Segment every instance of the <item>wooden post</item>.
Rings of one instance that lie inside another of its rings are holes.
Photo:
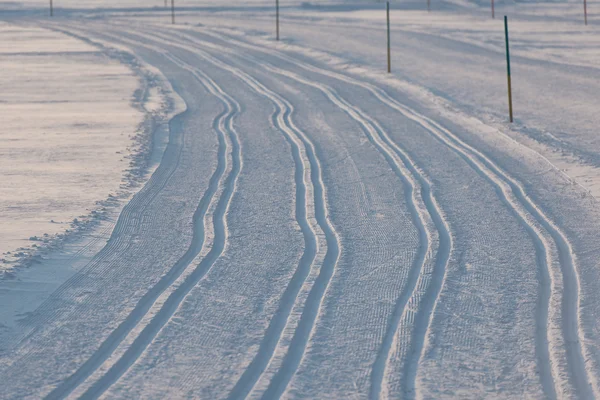
[[[513,121],[513,112],[512,99],[511,76],[510,61],[509,44],[508,27],[507,16],[504,16],[505,34],[506,53],[507,67],[507,75],[508,91],[509,113],[509,117],[511,124]]]
[[[50,15],[52,18],[53,14],[53,0],[50,0]]]
[[[587,0],[584,0],[584,17],[585,25],[587,25]]]
[[[491,10],[492,18],[495,19],[495,7],[494,0],[491,0]]]
[[[427,9],[429,13],[431,10],[431,0],[427,0]]]
[[[276,0],[276,40],[279,41],[280,39],[279,20],[279,0]]]
[[[174,0],[171,0],[171,12],[172,20],[172,24],[175,24],[175,5]]]
[[[391,46],[390,25],[390,4],[387,0],[386,7],[387,29],[387,72],[391,74]]]

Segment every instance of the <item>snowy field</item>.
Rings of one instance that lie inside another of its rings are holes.
[[[0,88],[0,112],[3,116],[0,144],[0,178],[2,182],[2,194],[0,201],[0,254],[6,261],[0,264],[0,271],[9,267],[15,255],[34,244],[38,246],[53,236],[72,228],[71,223],[97,207],[96,202],[117,191],[129,162],[126,157],[141,116],[130,104],[138,83],[131,70],[114,60],[109,59],[92,46],[55,32],[33,26],[26,27],[0,22]]]
[[[2,234],[11,242],[48,229],[44,195],[60,194],[61,226],[120,189],[116,201],[103,202],[104,214],[84,229],[76,229],[26,267],[16,268],[0,280],[0,398],[197,398],[216,399],[335,398],[404,399],[473,398],[600,398],[600,272],[599,257],[600,127],[600,22],[590,5],[589,25],[584,27],[581,3],[496,3],[496,19],[491,18],[488,2],[431,2],[431,13],[425,1],[392,1],[392,74],[386,74],[385,5],[364,1],[281,1],[281,41],[275,41],[273,1],[235,1],[228,5],[203,0],[180,2],[174,26],[162,2],[101,2],[97,0],[55,2],[55,17],[47,17],[47,2],[1,2],[0,35],[14,39],[0,46],[2,71],[0,107],[19,107],[1,129],[2,137],[17,139],[34,149],[17,153],[11,140],[2,140],[1,173],[14,166],[37,190],[1,188],[2,211],[16,204],[22,214],[0,216],[17,220],[27,231]],[[515,124],[507,123],[503,15],[510,21]],[[51,156],[54,149],[71,161],[60,171],[42,165],[38,153],[60,166]],[[40,103],[51,113],[65,134],[50,137]],[[40,65],[64,75],[51,83],[40,74]],[[108,131],[115,137],[108,146],[100,137]],[[73,109],[57,115],[55,108],[64,103]],[[86,142],[77,140],[84,123]]]

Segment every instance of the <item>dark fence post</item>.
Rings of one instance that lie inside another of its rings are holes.
[[[53,14],[53,0],[50,0],[50,15],[52,18]]]
[[[172,24],[175,24],[175,5],[174,0],[171,0],[171,10]]]
[[[504,16],[505,34],[506,53],[507,69],[508,96],[509,108],[509,114],[510,122],[513,123],[513,113],[512,98],[511,77],[510,58],[509,47],[508,24],[507,20],[507,16]]]
[[[386,7],[387,29],[387,69],[388,73],[391,73],[391,45],[390,24],[390,4],[387,0]]]
[[[280,39],[279,20],[279,0],[276,0],[276,40],[279,41]]]

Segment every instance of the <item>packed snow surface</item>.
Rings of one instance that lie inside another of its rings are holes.
[[[204,398],[243,399],[308,398],[515,398],[600,398],[600,299],[598,177],[600,143],[598,30],[593,14],[585,28],[578,3],[498,4],[496,16],[510,15],[515,124],[507,123],[504,25],[477,2],[430,2],[392,2],[392,74],[386,74],[385,10],[380,2],[281,2],[281,40],[274,41],[273,1],[241,1],[223,5],[203,1],[182,3],[173,25],[163,3],[64,2],[50,20],[42,2],[12,3],[7,18],[30,32],[41,29],[76,40],[131,68],[146,83],[148,70],[162,83],[148,92],[143,108],[150,114],[161,109],[160,93],[169,96],[168,141],[160,139],[162,129],[150,129],[153,158],[160,161],[149,178],[106,229],[111,237],[76,237],[37,264],[0,281],[0,304],[11,304],[0,313],[0,374],[3,398]]]

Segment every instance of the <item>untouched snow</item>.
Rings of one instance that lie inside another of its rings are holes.
[[[0,112],[3,116],[0,137],[0,180],[3,186],[0,201],[0,271],[13,266],[25,254],[53,239],[58,234],[63,234],[85,223],[91,211],[102,211],[97,202],[117,193],[121,183],[126,183],[125,172],[130,166],[130,158],[136,145],[134,135],[144,115],[133,107],[133,95],[140,83],[131,70],[117,61],[109,59],[95,48],[65,35],[45,29],[0,23],[0,94]]]
[[[55,19],[42,17],[43,5],[33,1],[10,16],[29,30],[39,26],[93,44],[138,72],[139,65],[161,77],[160,91],[149,87],[139,110],[162,111],[160,94],[169,96],[168,140],[153,140],[153,174],[104,227],[97,240],[76,235],[60,252],[48,252],[43,264],[16,273],[12,280],[0,280],[0,303],[11,305],[0,312],[0,377],[5,398],[209,398],[238,399],[312,398],[426,399],[433,398],[600,398],[600,296],[598,179],[598,54],[596,25],[583,28],[575,4],[498,4],[497,15],[511,15],[516,124],[506,123],[506,82],[501,21],[490,19],[486,5],[474,2],[432,3],[435,11],[426,13],[423,2],[393,2],[393,74],[386,74],[381,2],[282,2],[282,41],[274,42],[272,2],[256,0],[220,5],[203,1],[186,4],[173,27],[161,5],[81,3],[69,2]]]

